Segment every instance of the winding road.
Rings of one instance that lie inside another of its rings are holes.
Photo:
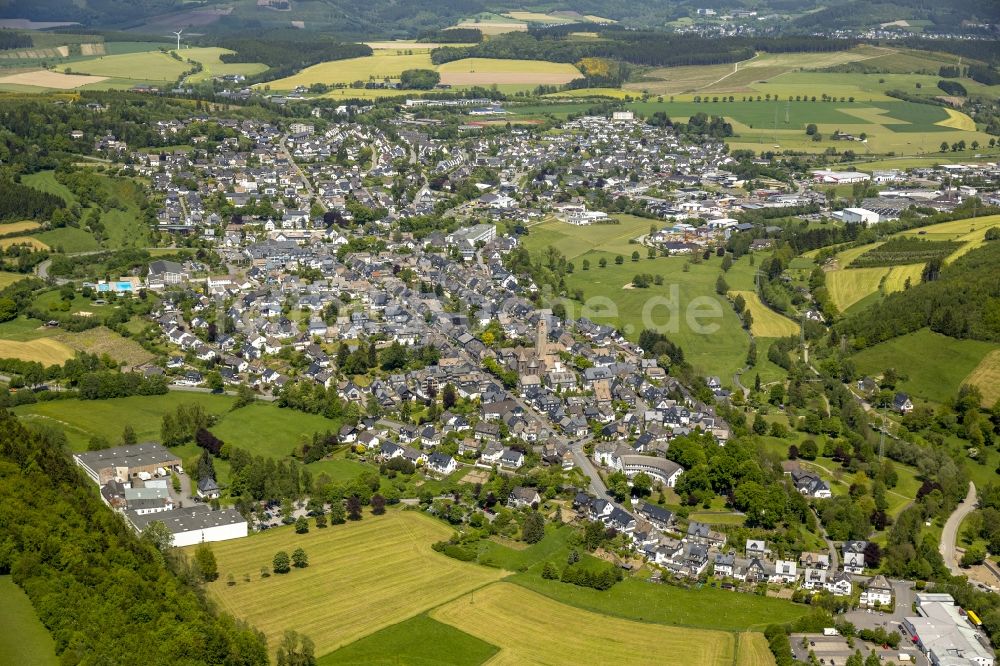
[[[977,507],[977,492],[974,484],[970,481],[967,495],[963,502],[959,504],[949,517],[943,528],[939,550],[946,564],[953,575],[966,575],[959,566],[956,557],[956,545],[959,527],[964,519]]]

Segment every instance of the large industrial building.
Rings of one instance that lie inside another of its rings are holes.
[[[115,479],[124,484],[130,484],[132,478],[145,474],[152,476],[162,475],[164,471],[182,466],[178,456],[158,443],[144,443],[135,445],[123,446],[74,454],[74,462],[86,472],[99,487]]]
[[[977,628],[975,619],[956,605],[953,598],[949,594],[917,593],[916,598],[917,617],[904,618],[903,626],[914,642],[926,655],[931,666],[994,666],[995,658],[987,639]]]
[[[232,509],[223,509],[215,511],[204,504],[164,512],[140,514],[134,511],[126,511],[125,516],[138,532],[142,532],[148,524],[157,521],[162,522],[173,535],[173,546],[180,547],[193,545],[203,542],[221,541],[248,536],[248,523],[239,512]]]

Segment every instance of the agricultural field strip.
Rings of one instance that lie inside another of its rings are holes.
[[[734,634],[721,631],[691,629],[644,623],[602,615],[560,603],[511,583],[498,582],[461,597],[430,612],[431,617],[500,647],[501,651],[489,664],[562,663],[606,663],[661,664],[664,654],[685,654],[686,661],[694,666],[731,665],[735,656]],[[588,627],[587,631],[566,631],[567,627]],[[525,617],[525,608],[533,609],[531,620]]]
[[[207,586],[211,595],[228,611],[253,623],[270,638],[272,650],[284,630],[291,627],[313,638],[317,654],[326,654],[363,636],[461,596],[481,586],[504,577],[508,572],[459,562],[431,550],[430,543],[452,534],[446,526],[412,512],[393,511],[381,518],[366,516],[364,520],[296,536],[288,527],[249,539],[226,542],[215,547],[222,579]],[[310,556],[310,567],[283,576],[259,577],[261,567],[269,567],[273,553],[283,549],[289,552],[300,544]],[[240,581],[230,588],[224,580],[230,572]],[[252,582],[242,582],[241,575],[250,573]],[[366,609],[378,608],[377,620]],[[400,532],[411,537],[400,542]]]

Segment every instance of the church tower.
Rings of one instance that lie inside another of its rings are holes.
[[[537,336],[535,348],[535,356],[540,360],[546,359],[547,351],[547,329],[546,322],[544,317],[540,317],[537,330]]]

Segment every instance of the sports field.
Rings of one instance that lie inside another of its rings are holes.
[[[30,600],[23,590],[13,582],[10,575],[2,575],[0,579],[0,655],[0,663],[9,664],[23,664],[33,666],[54,666],[60,663],[55,654],[55,644],[51,636],[39,619]]]
[[[983,397],[982,405],[986,407],[992,407],[1000,398],[1000,349],[995,349],[987,354],[977,366],[966,377],[962,383],[976,385],[980,390]]]
[[[378,518],[366,511],[363,520],[321,529],[312,528],[308,534],[297,535],[291,526],[273,529],[252,537],[213,544],[220,574],[219,580],[206,586],[210,595],[225,610],[252,623],[267,636],[272,652],[284,630],[293,629],[310,637],[315,643],[317,656],[325,654],[362,637],[468,593],[508,574],[502,571],[457,561],[432,550],[431,544],[453,534],[451,527],[415,512],[393,510]],[[261,567],[270,567],[273,556],[279,549],[289,552],[301,546],[309,557],[309,567],[284,574],[261,578]],[[237,584],[228,587],[226,580],[233,573]],[[244,582],[244,574],[251,576],[251,582]]]
[[[992,352],[1000,348],[997,344],[973,340],[959,340],[933,332],[926,328],[870,347],[857,353],[852,357],[860,375],[880,375],[886,368],[894,368],[902,378],[897,384],[897,388],[914,396],[941,403],[952,400],[961,384],[970,381],[984,380],[996,374],[998,355]]]
[[[796,335],[799,331],[798,324],[768,307],[762,302],[756,292],[750,291],[733,291],[729,293],[734,299],[737,294],[743,296],[745,302],[751,313],[752,319],[751,331],[755,337],[775,338]]]
[[[686,629],[641,623],[603,616],[556,602],[518,586],[507,583],[495,583],[434,610],[430,613],[431,617],[500,647],[500,653],[489,662],[494,665],[599,663],[604,664],[663,664],[665,654],[684,654],[684,662],[694,666],[730,666],[735,656],[734,636],[726,632]],[[587,630],[573,631],[572,626]]]

